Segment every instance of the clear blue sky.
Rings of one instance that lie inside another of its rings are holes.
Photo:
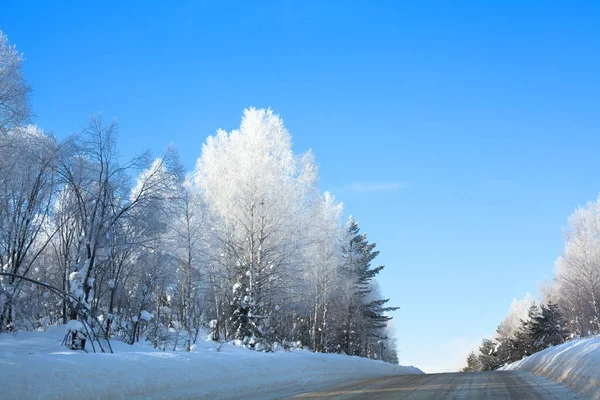
[[[333,191],[381,250],[379,262],[387,266],[379,278],[384,294],[402,309],[394,313],[401,361],[431,371],[455,369],[457,358],[482,337],[492,333],[514,297],[522,298],[528,290],[535,294],[538,281],[551,277],[554,261],[562,249],[561,227],[576,205],[595,198],[600,188],[599,175],[600,121],[600,2],[515,2],[336,1],[277,1],[71,2],[22,2],[1,5],[0,27],[27,57],[25,72],[34,89],[34,107],[37,124],[61,137],[78,130],[93,111],[117,117],[121,125],[120,143],[124,157],[148,148],[158,153],[171,141],[179,144],[184,162],[191,170],[206,137],[218,128],[235,129],[246,106],[271,107],[281,115],[292,133],[297,153],[312,147],[320,165],[321,189]]]

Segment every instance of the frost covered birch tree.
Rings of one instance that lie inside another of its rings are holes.
[[[117,155],[115,123],[104,124],[99,117],[92,117],[83,132],[60,143],[35,127],[11,128],[0,134],[0,260],[3,272],[21,274],[60,289],[74,297],[49,298],[44,290],[3,277],[1,281],[1,328],[36,329],[78,318],[81,310],[101,324],[99,328],[105,335],[131,344],[146,339],[162,350],[184,348],[190,352],[203,329],[208,330],[213,340],[227,340],[261,351],[296,346],[323,352],[343,352],[367,357],[397,359],[387,328],[388,312],[396,308],[386,307],[374,279],[383,267],[370,267],[377,253],[354,221],[345,227],[341,222],[343,207],[330,193],[319,194],[316,168],[312,153],[294,154],[290,135],[280,118],[270,110],[246,109],[239,128],[230,132],[221,131],[207,139],[193,174],[186,176],[174,150],[153,161],[145,155],[122,164]]]
[[[25,80],[22,71],[23,55],[19,53],[15,45],[11,45],[6,35],[0,29],[0,133],[9,129],[16,128],[22,125],[30,119],[30,104],[29,96],[31,89]]]
[[[45,231],[51,210],[56,180],[59,147],[55,139],[32,125],[22,128],[16,128],[0,133],[0,266],[2,272],[24,275],[28,273],[54,233]],[[20,281],[15,281],[13,276],[1,282],[7,285],[3,289],[0,301],[2,308],[0,316],[0,331],[10,327],[12,322],[12,299],[19,289]]]
[[[210,287],[206,281],[207,250],[206,246],[207,228],[202,204],[198,194],[193,190],[192,182],[186,177],[180,187],[181,196],[175,204],[175,214],[170,226],[176,250],[174,254],[178,263],[177,272],[176,298],[175,303],[178,309],[178,318],[186,335],[186,347],[188,352],[197,339],[202,319],[204,294]]]
[[[305,301],[311,304],[308,321],[313,350],[321,352],[330,351],[337,351],[337,344],[331,337],[335,335],[333,322],[335,317],[334,308],[336,299],[344,295],[344,281],[348,278],[338,273],[342,261],[341,246],[341,236],[342,226],[341,221],[342,205],[330,194],[326,192],[323,196],[316,198],[312,206],[310,233],[311,242],[306,251],[306,268],[305,273],[306,279],[309,283]]]
[[[565,249],[563,254],[556,262],[556,289],[558,293],[558,301],[570,325],[571,330],[583,336],[593,333],[600,332],[600,198],[593,202],[589,202],[585,208],[579,206],[569,218],[569,226],[565,233]]]
[[[124,164],[118,162],[116,143],[117,125],[114,121],[105,125],[100,117],[92,116],[82,134],[71,140],[60,171],[63,184],[74,200],[70,211],[71,215],[76,221],[75,225],[81,229],[80,237],[76,244],[76,258],[69,276],[71,293],[83,304],[89,305],[93,302],[97,267],[109,257],[106,245],[111,229],[139,205],[155,199],[164,190],[163,185],[168,181],[162,173],[162,160],[158,160],[141,175],[133,191],[129,193],[128,178],[127,173],[132,169],[141,168],[147,160],[142,156]],[[70,318],[76,318],[73,313]]]
[[[217,264],[229,281],[230,298],[229,329],[232,338],[243,340],[257,340],[263,336],[265,327],[262,322],[276,305],[271,301],[279,291],[284,290],[284,277],[293,271],[290,262],[294,253],[300,249],[303,237],[298,218],[306,213],[307,195],[314,183],[315,171],[310,155],[296,156],[291,149],[291,138],[281,119],[270,110],[249,109],[245,111],[240,128],[229,133],[221,130],[213,137],[208,137],[195,171],[195,181],[208,209],[214,243],[212,262]]]

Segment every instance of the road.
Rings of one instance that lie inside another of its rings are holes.
[[[453,373],[414,375],[405,375],[355,382],[318,392],[307,393],[296,395],[293,399],[395,399],[418,400],[436,400],[451,399],[456,400],[487,399],[502,400],[506,399],[517,400],[542,400],[551,399],[556,400],[581,399],[564,386],[523,371],[499,371],[497,372],[463,373]]]

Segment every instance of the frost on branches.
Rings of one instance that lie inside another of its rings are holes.
[[[146,154],[124,163],[119,159],[116,140],[117,124],[93,116],[81,133],[60,143],[36,128],[14,128],[2,136],[0,163],[3,199],[32,199],[1,210],[2,226],[0,261],[4,271],[15,271],[70,293],[78,304],[54,297],[22,282],[3,279],[0,299],[2,328],[39,329],[77,319],[77,304],[87,308],[101,323],[104,334],[131,344],[148,339],[157,349],[191,349],[204,329],[214,341],[228,341],[258,350],[268,351],[305,346],[315,351],[343,353],[392,361],[397,360],[389,327],[389,312],[394,310],[380,294],[375,278],[384,267],[372,265],[378,253],[353,218],[344,224],[342,204],[330,193],[322,193],[317,186],[317,169],[312,153],[294,154],[290,135],[281,118],[270,110],[246,109],[239,128],[228,132],[221,130],[207,139],[193,172],[185,173],[172,146],[158,159]],[[27,179],[7,173],[16,163]],[[15,154],[26,154],[25,149],[33,150],[27,158],[17,158]],[[13,221],[28,221],[23,227]],[[13,249],[22,249],[17,259]]]

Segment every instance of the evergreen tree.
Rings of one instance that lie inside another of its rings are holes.
[[[533,318],[530,324],[530,335],[532,343],[532,348],[534,352],[540,351],[548,347],[563,343],[570,334],[565,327],[565,322],[558,308],[558,305],[550,301],[546,306],[542,305],[540,313]]]
[[[390,300],[377,298],[373,292],[373,279],[385,266],[371,267],[371,263],[380,252],[375,250],[376,244],[368,242],[366,233],[361,233],[355,218],[350,217],[347,230],[347,243],[344,247],[343,252],[344,262],[342,268],[342,274],[350,276],[352,284],[350,288],[350,298],[345,322],[341,330],[344,334],[340,341],[340,349],[347,354],[368,356],[372,342],[388,339],[383,331],[390,318],[387,313],[398,309],[398,307],[386,307],[385,304]]]
[[[496,353],[495,345],[493,341],[489,339],[484,339],[479,349],[480,353],[479,357],[479,361],[481,365],[481,371],[491,371],[497,369],[500,365],[497,360]]]
[[[528,316],[526,320],[521,320],[521,325],[511,340],[513,349],[514,350],[512,356],[509,360],[510,363],[521,359],[526,356],[533,354],[535,351],[534,338],[532,335],[532,327],[533,321],[537,318],[540,313],[538,306],[533,302],[528,311]]]
[[[514,353],[513,341],[509,338],[501,338],[498,343],[496,350],[497,363],[501,366],[510,362]]]
[[[476,353],[472,351],[468,356],[467,359],[467,366],[461,370],[463,371],[461,372],[476,372],[481,371],[481,363]]]

